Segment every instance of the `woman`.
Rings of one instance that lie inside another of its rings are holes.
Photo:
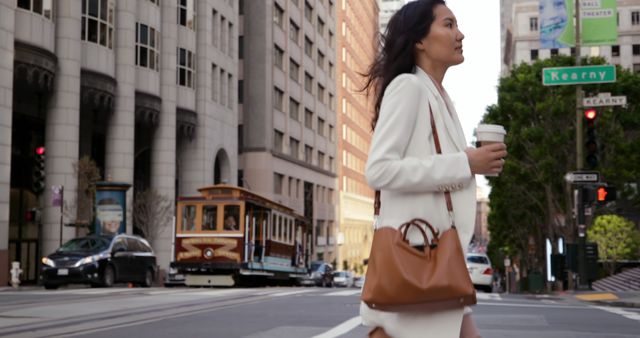
[[[473,230],[475,218],[475,174],[492,174],[501,172],[506,154],[506,147],[502,142],[477,148],[467,148],[462,128],[450,99],[441,84],[448,67],[463,63],[462,42],[464,35],[458,30],[456,18],[442,0],[417,0],[404,5],[390,20],[384,37],[381,51],[367,74],[368,79],[365,89],[373,89],[375,94],[374,132],[366,170],[366,177],[371,187],[381,191],[381,208],[377,223],[381,226],[398,226],[413,218],[423,218],[442,231],[448,227],[448,214],[443,191],[451,191],[456,223],[463,248],[466,252]],[[479,337],[468,308],[427,312],[408,312],[398,313],[373,310],[362,302],[360,311],[365,325],[376,327],[369,336],[404,338],[409,337],[436,337],[440,338]],[[430,107],[433,112],[443,154],[436,154],[429,116]],[[423,244],[422,236],[413,228],[408,237],[413,245]]]

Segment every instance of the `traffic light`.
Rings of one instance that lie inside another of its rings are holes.
[[[597,198],[598,203],[603,203],[613,201],[617,200],[616,199],[616,191],[615,187],[611,186],[602,186],[598,187],[596,191],[597,191],[596,200]]]
[[[598,144],[596,138],[595,124],[597,117],[598,111],[594,108],[590,108],[585,111],[586,125],[586,141],[585,143],[586,155],[585,159],[586,167],[590,169],[595,169],[598,165],[599,160],[598,157]]]
[[[35,162],[33,167],[32,184],[32,190],[36,195],[40,195],[44,191],[45,187],[45,147],[37,147],[35,151]]]

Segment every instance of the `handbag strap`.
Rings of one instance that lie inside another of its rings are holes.
[[[442,153],[437,130],[434,117],[431,106],[429,103],[430,121],[433,133],[434,141],[437,155]],[[455,224],[453,212],[453,206],[451,197],[451,193],[445,190],[444,195],[450,219],[450,224],[452,228],[456,228]],[[380,194],[380,190],[375,190],[374,211],[374,217],[377,221],[379,214],[381,203]]]

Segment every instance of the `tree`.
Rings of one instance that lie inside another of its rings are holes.
[[[93,222],[94,210],[94,204],[96,188],[96,184],[101,178],[100,172],[95,161],[88,156],[84,156],[73,163],[73,168],[77,178],[77,194],[72,203],[68,204],[65,201],[64,209],[64,213],[67,218],[75,218],[73,224],[77,226],[91,227]]]
[[[134,209],[133,216],[134,227],[140,235],[148,240],[152,245],[153,242],[163,230],[163,225],[170,221],[173,214],[173,208],[171,200],[153,189],[148,189],[136,193],[133,208]]]
[[[503,172],[499,177],[488,179],[491,186],[489,224],[491,239],[488,249],[489,255],[495,260],[505,255],[522,258],[521,267],[523,271],[544,269],[544,240],[549,237],[555,244],[557,237],[561,236],[571,243],[574,239],[575,230],[572,214],[572,198],[571,187],[562,179],[566,173],[575,170],[576,155],[575,146],[576,111],[575,86],[542,86],[542,68],[574,66],[574,58],[562,55],[528,64],[522,63],[514,68],[509,76],[501,78],[498,88],[498,103],[488,107],[482,123],[502,124],[508,131],[505,142],[509,152]],[[604,212],[632,215],[638,215],[640,195],[627,191],[630,182],[637,182],[640,165],[640,106],[631,100],[629,106],[602,109],[597,122],[598,137],[600,141],[600,171],[605,181],[624,188],[622,195],[615,203],[596,210],[596,214]],[[598,93],[603,92],[631,97],[640,97],[640,76],[618,67],[616,83],[584,85],[585,96],[594,96]],[[583,58],[582,65],[605,64],[604,58]]]
[[[638,257],[638,251],[640,248],[640,233],[634,224],[624,218],[617,215],[603,215],[596,217],[593,225],[587,230],[587,235],[590,240],[596,242],[598,246],[598,252],[599,258],[605,262],[604,265],[609,275],[615,273],[616,262],[623,259],[634,259]]]

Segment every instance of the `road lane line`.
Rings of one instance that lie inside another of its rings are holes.
[[[295,291],[281,292],[273,294],[269,294],[270,297],[277,297],[288,296],[292,295],[305,293],[314,292],[314,290],[298,290],[300,291]]]
[[[363,323],[360,316],[356,316],[344,322],[324,333],[317,335],[311,338],[333,338],[338,337],[352,330]]]
[[[628,311],[624,309],[614,307],[598,306],[591,306],[591,307],[605,311],[611,313],[623,316],[629,319],[640,321],[640,314],[633,312]]]
[[[555,305],[547,304],[543,305],[539,304],[534,304],[512,303],[498,303],[482,302],[478,302],[477,305],[490,306],[516,307],[520,307],[543,308],[548,308],[571,309],[589,309],[588,307],[582,306],[559,305]]]

